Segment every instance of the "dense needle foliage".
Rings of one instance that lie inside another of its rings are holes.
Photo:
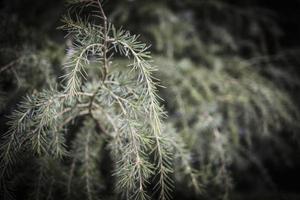
[[[68,190],[66,196],[76,197],[77,190],[73,189],[73,180],[77,176],[81,177],[80,184],[84,186],[87,199],[96,199],[100,190],[98,169],[99,155],[104,148],[109,148],[110,154],[114,164],[112,175],[115,179],[115,185],[119,193],[126,199],[150,199],[148,191],[152,183],[155,192],[160,199],[170,199],[173,182],[171,175],[173,170],[172,161],[175,146],[184,153],[184,146],[173,142],[173,138],[166,132],[162,119],[165,114],[159,102],[159,98],[157,94],[158,80],[152,75],[156,69],[152,66],[150,53],[147,46],[139,41],[139,36],[130,34],[127,30],[115,28],[106,18],[100,1],[88,0],[90,1],[71,1],[72,7],[70,13],[63,18],[64,25],[59,28],[67,31],[72,41],[64,67],[65,73],[63,77],[62,86],[49,85],[49,89],[27,96],[9,118],[8,124],[11,128],[4,134],[1,149],[1,176],[11,175],[14,166],[19,160],[19,154],[24,151],[35,155],[41,169],[36,181],[38,186],[34,194],[38,199],[52,195],[39,190],[57,186],[62,183],[54,177],[49,181],[43,181],[45,177],[50,178],[47,170],[53,170],[49,166],[49,162],[62,166],[70,171],[64,183]],[[131,62],[127,65],[114,67],[114,54],[127,57]],[[67,126],[79,117],[83,124],[79,131],[70,133]],[[77,15],[78,9],[91,8],[93,15],[82,17]],[[65,159],[72,159],[70,164],[64,162]],[[185,161],[185,165],[189,166],[189,163]],[[72,137],[71,141],[65,140]]]
[[[280,50],[280,32],[270,13],[259,9],[242,9],[220,0],[208,1],[168,1],[119,1],[115,4],[108,1],[103,5],[113,7],[109,17],[104,13],[102,0],[68,0],[69,10],[62,18],[63,25],[58,28],[66,32],[66,56],[62,46],[48,41],[42,48],[34,48],[32,44],[25,44],[17,50],[10,47],[1,49],[6,64],[0,69],[0,74],[7,75],[0,82],[1,89],[0,110],[10,114],[5,119],[7,131],[2,131],[0,156],[1,162],[1,189],[5,198],[14,198],[14,190],[26,182],[24,197],[31,199],[160,199],[165,200],[172,199],[178,191],[186,197],[209,199],[230,199],[230,193],[234,188],[233,169],[244,171],[254,164],[264,181],[274,189],[275,185],[262,163],[264,157],[287,161],[285,153],[289,150],[279,132],[285,129],[291,134],[298,130],[298,109],[286,88],[299,87],[299,82],[289,74],[294,64],[300,63],[298,57]],[[12,81],[14,87],[7,89],[4,83]],[[270,148],[263,148],[262,153],[256,150],[268,143]],[[130,34],[123,26],[141,35]],[[279,70],[280,65],[289,66],[285,71]],[[146,45],[143,41],[152,41],[152,46]],[[271,43],[275,53],[268,51]],[[13,57],[10,52],[20,52]],[[290,134],[286,136],[292,138],[298,136]],[[21,101],[17,96],[25,96]],[[152,58],[150,48],[155,54]]]

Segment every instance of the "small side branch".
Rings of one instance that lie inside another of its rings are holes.
[[[108,61],[107,54],[108,48],[107,44],[108,40],[108,33],[107,18],[104,11],[101,3],[100,0],[97,0],[97,3],[100,10],[101,16],[103,20],[103,30],[104,34],[103,49],[103,57],[104,67],[104,71],[103,82],[104,82],[107,76],[108,72]]]

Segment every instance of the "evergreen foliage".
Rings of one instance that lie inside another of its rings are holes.
[[[280,41],[281,32],[272,13],[267,10],[250,6],[246,8],[236,6],[224,1],[180,1],[172,2],[166,1],[150,1],[118,2],[119,7],[115,9],[112,15],[113,19],[129,26],[132,30],[144,32],[144,36],[153,40],[153,47],[160,55],[154,59],[158,66],[163,66],[157,74],[166,89],[162,88],[160,93],[163,98],[169,115],[168,120],[182,137],[192,155],[193,166],[199,170],[201,183],[207,186],[205,190],[209,198],[229,198],[228,194],[233,186],[230,168],[243,169],[252,164],[259,170],[264,180],[274,189],[274,183],[261,162],[264,157],[290,162],[285,153],[290,151],[279,132],[284,131],[292,133],[288,136],[299,142],[297,135],[299,116],[297,107],[293,98],[286,92],[287,88],[299,88],[299,81],[293,75],[299,62],[297,50],[281,50]],[[257,151],[265,143],[270,144],[270,148]],[[215,194],[217,189],[213,186],[219,187],[221,195]],[[181,171],[176,178],[183,180]],[[146,20],[148,25],[144,26]],[[284,65],[286,69],[281,70]]]
[[[266,156],[277,159],[288,150],[279,132],[288,128],[290,132],[297,132],[299,116],[297,106],[285,88],[299,87],[299,82],[288,74],[292,67],[285,71],[279,70],[278,65],[290,65],[289,55],[292,59],[292,65],[299,62],[298,58],[287,52],[276,51],[274,56],[269,56],[268,47],[272,42],[280,50],[279,38],[281,33],[270,13],[263,11],[257,16],[257,9],[244,10],[220,0],[202,1],[117,1],[113,8],[110,16],[106,17],[101,0],[69,0],[70,10],[62,19],[63,25],[58,28],[67,32],[67,54],[63,55],[61,46],[50,42],[40,49],[26,45],[0,70],[0,74],[8,75],[1,80],[0,110],[9,113],[1,139],[1,187],[4,197],[10,197],[11,191],[27,180],[26,197],[30,199],[156,199],[167,200],[172,199],[173,193],[182,190],[185,195],[211,199],[229,199],[234,183],[231,168],[244,169],[251,164],[256,166],[268,184],[276,188],[259,158]],[[108,18],[120,26],[125,25],[132,31],[142,33],[141,37],[112,24]],[[269,148],[257,153],[256,148],[265,143],[271,144]],[[11,81],[15,84],[9,89],[2,87],[6,81]],[[153,46],[148,46],[143,41],[152,41]],[[18,107],[10,106],[18,100]],[[151,57],[150,49],[156,53]],[[64,67],[57,67],[61,61]],[[279,148],[280,156],[274,150]],[[20,102],[19,96],[25,96]],[[192,195],[188,195],[186,191],[191,191]],[[11,51],[5,48],[3,52]]]
[[[27,96],[10,116],[8,123],[10,128],[4,135],[1,148],[1,177],[9,175],[14,166],[18,162],[20,153],[25,150],[37,156],[40,167],[35,195],[37,199],[42,199],[40,189],[50,183],[51,190],[55,186],[56,178],[52,178],[50,182],[41,180],[48,175],[49,164],[56,161],[56,165],[62,165],[62,170],[67,167],[63,160],[72,158],[73,162],[70,166],[70,176],[65,184],[68,189],[68,196],[75,199],[77,190],[72,190],[73,176],[79,176],[85,189],[85,195],[88,200],[97,199],[99,191],[97,165],[102,146],[105,140],[105,146],[109,147],[114,164],[114,173],[116,189],[126,199],[150,199],[149,187],[153,184],[158,197],[163,200],[170,199],[173,182],[171,175],[173,171],[172,157],[174,150],[171,138],[165,132],[162,119],[165,115],[160,103],[157,93],[158,81],[152,74],[157,69],[151,65],[151,56],[147,46],[139,41],[139,36],[133,35],[122,29],[117,29],[107,20],[100,1],[88,0],[90,1],[72,1],[74,12],[70,13],[63,18],[64,25],[59,28],[67,31],[73,42],[68,51],[67,59],[65,63],[62,87],[56,88],[51,85],[49,89]],[[121,68],[113,68],[113,59],[114,53],[127,57],[131,63]],[[67,129],[77,117],[84,121],[81,131],[69,133]],[[77,15],[78,10],[85,7],[92,8],[94,14],[84,18]],[[73,138],[71,144],[67,144],[66,138]],[[182,152],[184,146],[175,146]],[[91,70],[95,75],[88,76]]]

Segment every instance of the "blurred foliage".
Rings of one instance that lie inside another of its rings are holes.
[[[252,1],[247,1],[232,3],[228,1],[164,1],[117,1],[116,6],[112,10],[111,19],[127,25],[131,31],[143,32],[143,39],[152,41],[152,47],[159,56],[155,58],[155,64],[161,68],[157,74],[166,88],[160,91],[169,114],[168,121],[176,127],[176,131],[181,135],[193,155],[192,160],[197,169],[200,169],[201,180],[208,188],[207,195],[214,199],[219,195],[214,196],[217,189],[213,185],[217,186],[224,198],[228,197],[228,192],[232,187],[231,168],[245,170],[254,165],[262,176],[268,186],[276,190],[276,186],[262,163],[264,159],[290,164],[291,147],[285,142],[287,136],[299,141],[297,134],[299,129],[298,96],[292,92],[299,90],[299,80],[297,76],[297,67],[300,62],[298,49],[285,50],[281,45],[281,38],[284,34],[277,22],[276,14]],[[185,193],[186,185],[182,185],[181,193]],[[262,148],[267,143],[271,148]],[[281,131],[289,135],[281,136]]]
[[[176,192],[184,198],[231,199],[230,195],[235,186],[234,173],[240,171],[249,173],[254,164],[267,185],[276,191],[276,187],[263,163],[266,159],[275,162],[291,164],[291,152],[296,151],[287,141],[291,138],[297,145],[300,138],[296,135],[299,130],[298,95],[292,93],[300,91],[297,70],[300,60],[298,49],[284,49],[280,42],[285,33],[278,24],[276,14],[262,6],[256,1],[246,1],[236,2],[217,0],[187,0],[183,1],[165,0],[156,1],[146,0],[114,0],[104,2],[104,8],[108,10],[110,20],[119,26],[123,26],[135,33],[140,33],[141,40],[152,44],[151,49],[154,53],[154,62],[159,69],[155,74],[160,80],[163,87],[158,89],[160,96],[165,100],[160,102],[168,112],[166,133],[176,136],[173,141],[184,150],[177,152],[175,163]],[[12,44],[6,44],[1,54],[1,65],[6,66],[11,63],[11,67],[1,73],[2,108],[8,114],[18,100],[15,96],[16,88],[24,88],[26,92],[43,89],[56,83],[63,70],[60,66],[64,59],[63,45],[50,41],[54,39],[33,37],[27,27],[17,23],[16,19],[3,16],[2,26],[7,27],[0,34],[9,39],[0,42],[14,41],[23,47],[11,48]],[[46,160],[47,171],[48,183],[54,180],[57,184],[66,181],[66,172],[50,160]],[[95,174],[96,182],[101,182],[99,187],[109,194],[110,184],[110,176],[105,177]],[[73,191],[76,191],[76,198],[80,199],[84,198],[84,194],[80,192],[81,182],[75,178]],[[44,195],[51,191],[59,199],[60,188],[66,186],[58,184],[55,190],[49,191],[46,184]],[[123,59],[115,60],[114,67],[119,70],[127,63]],[[95,69],[91,67],[87,72],[91,76],[95,75]],[[111,173],[105,166],[102,172]],[[71,131],[76,132],[79,126],[75,126]],[[22,38],[34,42],[24,42]],[[181,165],[177,163],[187,163],[190,165]],[[70,46],[68,38],[66,46]],[[8,83],[15,85],[8,87]],[[78,138],[78,142],[85,141]],[[98,173],[95,169],[91,173]],[[12,35],[17,35],[12,40]],[[15,30],[21,30],[15,34]],[[200,185],[194,184],[199,181]]]

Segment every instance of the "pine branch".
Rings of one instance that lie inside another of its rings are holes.
[[[196,193],[201,193],[201,185],[198,179],[199,174],[200,172],[193,168],[190,163],[192,160],[191,156],[186,147],[181,137],[177,134],[174,134],[170,137],[173,137],[170,142],[171,142],[174,148],[181,165],[182,165],[183,169],[183,173],[187,176],[188,176],[191,182],[191,184],[194,189]]]
[[[67,83],[65,87],[65,91],[68,95],[73,96],[77,95],[80,92],[82,83],[81,82],[81,78],[86,79],[87,75],[85,68],[89,63],[88,55],[90,51],[95,52],[102,52],[102,49],[103,45],[99,43],[93,43],[83,47],[72,48],[71,51],[72,51],[69,62],[65,63],[65,68],[70,70],[71,71],[62,77],[67,81]]]
[[[161,134],[161,128],[162,126],[161,119],[163,115],[163,109],[159,106],[158,97],[156,93],[158,84],[152,80],[156,80],[152,74],[156,69],[150,65],[150,61],[146,60],[151,58],[150,53],[147,51],[149,47],[142,43],[138,42],[138,36],[134,35],[130,35],[130,33],[120,29],[118,31],[113,27],[115,50],[121,54],[127,56],[132,56],[134,60],[132,64],[132,68],[139,71],[138,82],[145,84],[144,92],[145,97],[148,97],[142,100],[149,106],[147,110],[149,117],[154,136],[156,142],[155,153],[157,164],[159,174],[160,198],[164,200],[171,197],[170,193],[172,186],[168,180],[169,179],[169,175],[172,171],[172,169],[169,158],[168,153],[169,155],[168,149],[164,149],[165,144],[162,141]]]
[[[164,114],[159,102],[157,93],[158,81],[152,74],[156,69],[150,63],[150,54],[146,45],[138,41],[138,37],[122,30],[116,31],[108,21],[101,4],[100,0],[71,0],[75,7],[78,3],[97,10],[93,16],[102,19],[102,25],[97,25],[93,22],[89,22],[89,15],[84,21],[76,14],[76,20],[71,19],[71,13],[63,19],[65,24],[59,28],[68,31],[68,36],[72,36],[73,46],[69,48],[65,68],[66,72],[62,84],[64,89],[61,93],[55,89],[51,91],[43,91],[31,96],[20,106],[25,108],[17,111],[17,116],[12,118],[11,123],[16,125],[16,121],[21,121],[22,131],[8,133],[6,149],[10,152],[13,146],[19,144],[17,136],[26,131],[26,136],[21,143],[21,147],[25,148],[31,143],[30,148],[39,156],[51,157],[61,159],[66,155],[71,155],[74,160],[69,173],[69,178],[66,182],[69,197],[74,175],[78,173],[85,188],[86,197],[90,200],[95,199],[97,192],[96,187],[99,176],[97,166],[99,149],[102,145],[103,139],[99,134],[93,134],[93,127],[96,126],[96,130],[105,134],[111,147],[112,154],[116,162],[115,176],[117,177],[116,186],[119,192],[125,195],[127,199],[138,199],[142,200],[151,199],[147,189],[152,181],[156,183],[155,189],[159,192],[160,199],[165,200],[170,199],[173,182],[171,178],[172,168],[172,150],[170,142],[162,134],[162,118]],[[68,143],[65,139],[67,125],[77,117],[82,117],[85,123],[79,132],[75,136],[71,152],[66,151]],[[134,58],[131,66],[133,73],[125,69],[110,69],[110,64],[113,60],[114,51],[113,46],[119,54]],[[97,63],[97,69],[103,72],[101,76],[90,75],[90,68]],[[14,163],[9,160],[13,156],[6,158],[8,163]],[[47,194],[52,195],[52,189]],[[85,116],[90,115],[90,119]]]
[[[121,132],[119,140],[115,139],[111,145],[112,146],[117,149],[113,149],[115,159],[117,159],[116,163],[116,167],[114,175],[118,177],[117,188],[121,192],[130,199],[149,199],[146,188],[150,177],[154,172],[153,165],[149,161],[147,157],[147,152],[149,151],[146,147],[151,145],[151,141],[142,133],[138,133],[137,130],[141,127],[136,127],[139,123],[127,119],[127,117],[123,119],[125,127],[123,129],[122,127],[117,130]],[[129,143],[126,142],[127,138],[131,142]]]

